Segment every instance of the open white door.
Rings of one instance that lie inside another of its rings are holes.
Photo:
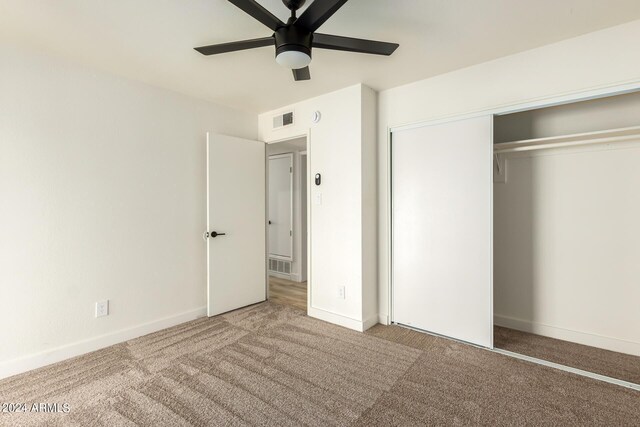
[[[480,117],[399,131],[392,135],[393,307],[393,321],[402,324],[487,347],[493,346],[492,279],[492,117]]]
[[[207,133],[207,234],[207,245],[208,315],[212,316],[266,300],[266,219],[265,144],[261,142],[214,134]]]

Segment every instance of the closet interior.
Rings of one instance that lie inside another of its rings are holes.
[[[633,383],[640,384],[640,93],[636,92],[503,115],[494,116],[493,253],[493,289],[494,347],[512,352]]]

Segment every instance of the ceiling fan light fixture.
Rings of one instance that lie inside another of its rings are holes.
[[[390,55],[398,48],[399,44],[318,33],[316,31],[337,11],[349,0],[316,0],[298,17],[297,12],[304,4],[306,0],[282,0],[284,4],[291,12],[291,16],[285,23],[270,12],[255,0],[227,0],[273,31],[273,36],[199,47],[194,49],[204,55],[212,55],[270,46],[276,46],[276,63],[291,70],[295,81],[310,80],[311,76],[309,66],[311,59],[312,49],[324,49],[380,55]]]
[[[276,62],[283,67],[295,70],[307,67],[311,61],[311,57],[305,52],[297,50],[287,50],[279,53],[276,57]]]

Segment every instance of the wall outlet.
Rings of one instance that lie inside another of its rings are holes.
[[[338,295],[340,299],[345,299],[345,286],[340,286],[338,289]]]
[[[95,307],[95,316],[96,318],[105,316],[109,315],[109,300],[106,300],[102,301],[96,302]]]

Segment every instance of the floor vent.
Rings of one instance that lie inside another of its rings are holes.
[[[286,261],[275,259],[269,258],[269,271],[277,273],[291,275],[291,261]]]

